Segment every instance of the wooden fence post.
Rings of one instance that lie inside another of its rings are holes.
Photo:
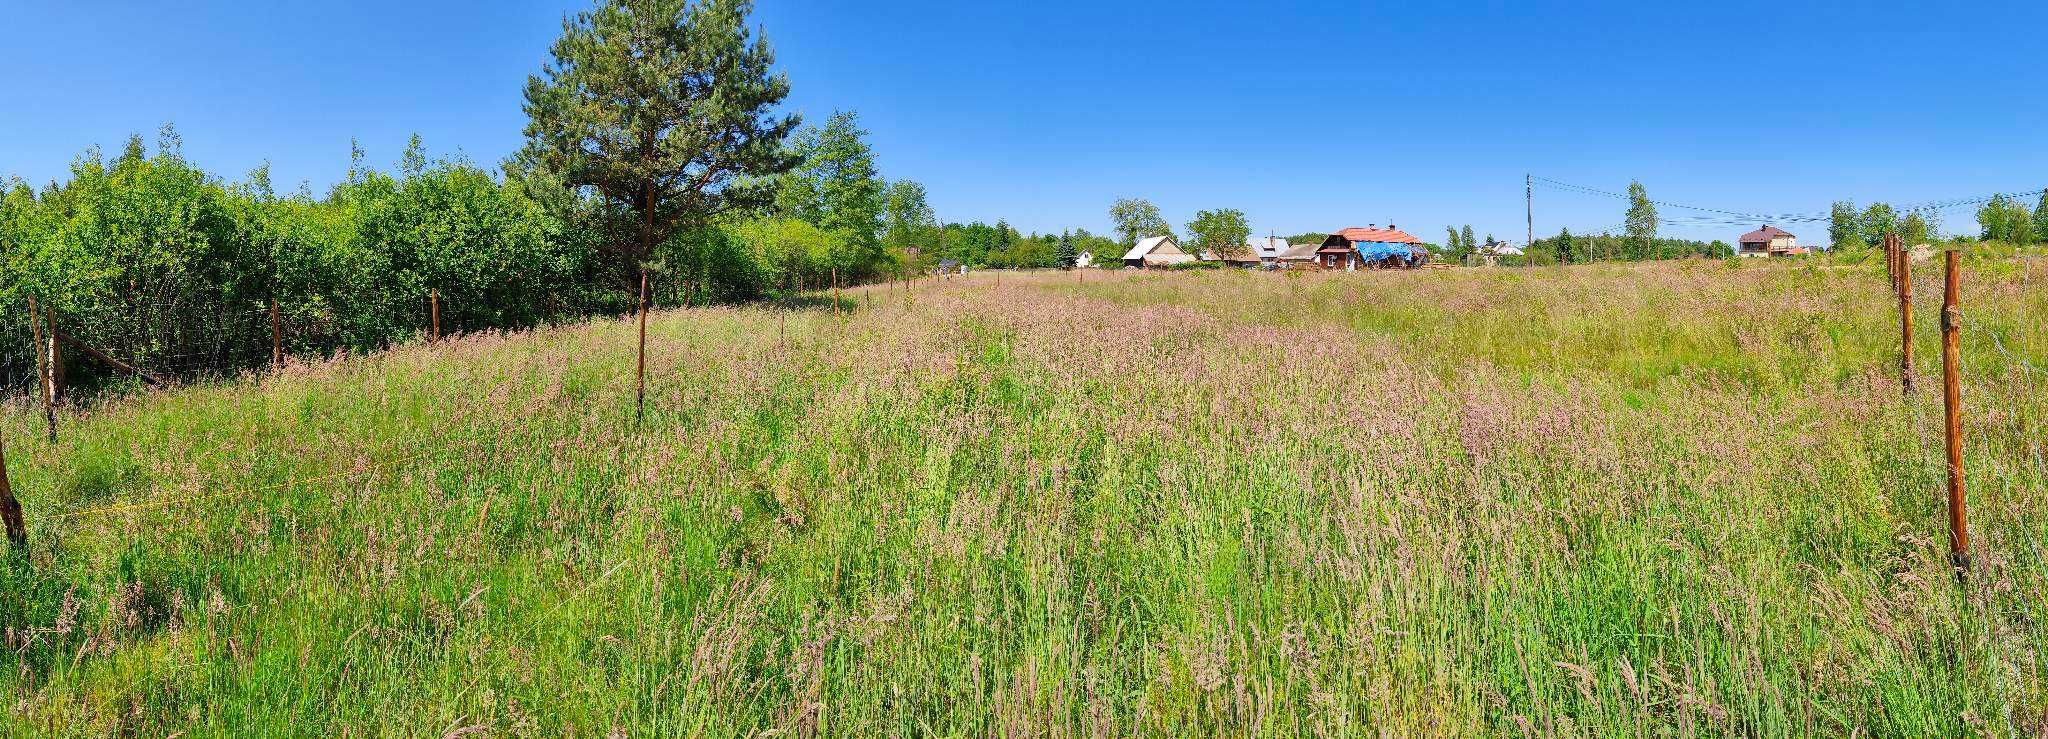
[[[277,300],[273,296],[269,302],[269,316],[272,330],[273,346],[272,358],[274,371],[282,369],[283,357],[281,343],[281,325]]]
[[[832,290],[831,295],[834,311],[834,317],[836,321],[840,318],[840,285],[837,276],[836,264],[831,269]]]
[[[433,288],[430,292],[430,343],[437,343],[441,335],[439,317],[438,290]]]
[[[51,395],[51,373],[47,361],[48,357],[43,328],[44,322],[36,300],[31,294],[27,298],[29,310],[29,321],[32,332],[32,352],[37,372],[37,391],[44,407],[50,442],[55,443],[57,435],[56,420]]]
[[[1896,291],[1898,282],[1898,247],[1896,234],[1885,234],[1881,245],[1885,256],[1885,263],[1888,278]]]
[[[647,293],[648,289],[647,274],[644,266],[641,271],[640,280],[638,330],[638,354],[636,374],[636,423],[644,416],[644,387],[646,328],[648,307]]]
[[[1951,536],[1950,559],[1960,578],[1970,570],[1970,560],[1960,419],[1961,403],[1959,380],[1959,335],[1960,325],[1958,252],[1952,249],[1945,252],[1946,275],[1941,322],[1946,442],[1946,452],[1948,467],[1948,507]]]
[[[39,345],[35,349],[41,361],[40,383],[49,441],[55,444],[58,433],[55,406],[57,402],[57,387],[59,370],[56,364],[60,357],[56,348],[57,341],[54,335],[54,310],[49,304],[44,303],[41,327],[35,333]],[[32,314],[31,323],[36,325],[36,319]]]
[[[54,322],[54,306],[48,304],[44,305],[46,317],[45,337],[49,344],[50,364],[52,373],[50,394],[53,406],[63,403],[67,384],[67,377],[65,357]]]
[[[27,540],[22,508],[12,491],[5,461],[4,439],[0,439],[0,520],[4,520],[6,534],[13,548],[18,551],[25,550]]]
[[[1898,268],[1896,285],[1901,325],[1901,365],[1902,393],[1909,394],[1913,392],[1915,384],[1912,339],[1913,335],[1911,262],[1902,256],[1894,260]]]

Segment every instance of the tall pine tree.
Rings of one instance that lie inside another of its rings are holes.
[[[790,91],[785,76],[772,72],[775,56],[764,39],[754,38],[747,25],[750,0],[606,0],[597,7],[566,20],[549,62],[526,85],[524,109],[530,117],[520,163],[576,188],[588,188],[633,219],[635,235],[616,234],[610,245],[618,257],[614,265],[626,282],[657,245],[680,228],[695,225],[726,209],[764,205],[771,195],[761,177],[786,171],[795,164],[781,144],[798,123],[797,117],[773,112]]]

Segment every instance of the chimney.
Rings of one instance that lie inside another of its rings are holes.
[[[1396,226],[1394,224],[1390,223],[1388,227],[1388,230],[1398,230]]]

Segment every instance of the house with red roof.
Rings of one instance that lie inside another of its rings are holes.
[[[1797,246],[1796,237],[1791,233],[1770,225],[1765,225],[1758,229],[1742,235],[1738,240],[1737,255],[1743,257],[1789,256],[1808,254],[1810,249]]]
[[[1316,263],[1326,269],[1341,269],[1349,271],[1361,268],[1402,268],[1419,267],[1428,261],[1429,251],[1421,240],[1391,224],[1383,229],[1374,224],[1367,227],[1349,227],[1330,234],[1316,251]]]

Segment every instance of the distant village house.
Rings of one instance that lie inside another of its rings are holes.
[[[1124,266],[1137,268],[1162,267],[1197,261],[1195,256],[1182,250],[1171,236],[1157,236],[1141,240],[1123,256]]]
[[[1477,248],[1467,260],[1467,266],[1477,263],[1490,267],[1497,266],[1504,257],[1524,257],[1526,252],[1521,248],[1510,242],[1495,240],[1487,243]]]
[[[1757,230],[1745,234],[1739,237],[1737,254],[1742,257],[1793,256],[1808,254],[1812,251],[1808,248],[1797,246],[1796,238],[1793,234],[1769,225],[1765,225]]]
[[[1324,269],[1342,269],[1348,271],[1364,268],[1407,268],[1420,266],[1428,262],[1429,252],[1421,240],[1391,224],[1383,230],[1374,224],[1364,228],[1352,227],[1330,234],[1315,251],[1316,263]]]
[[[1261,238],[1255,237],[1248,240],[1247,247],[1263,268],[1277,268],[1281,255],[1288,251],[1290,246],[1286,239],[1275,237],[1269,237]]]

